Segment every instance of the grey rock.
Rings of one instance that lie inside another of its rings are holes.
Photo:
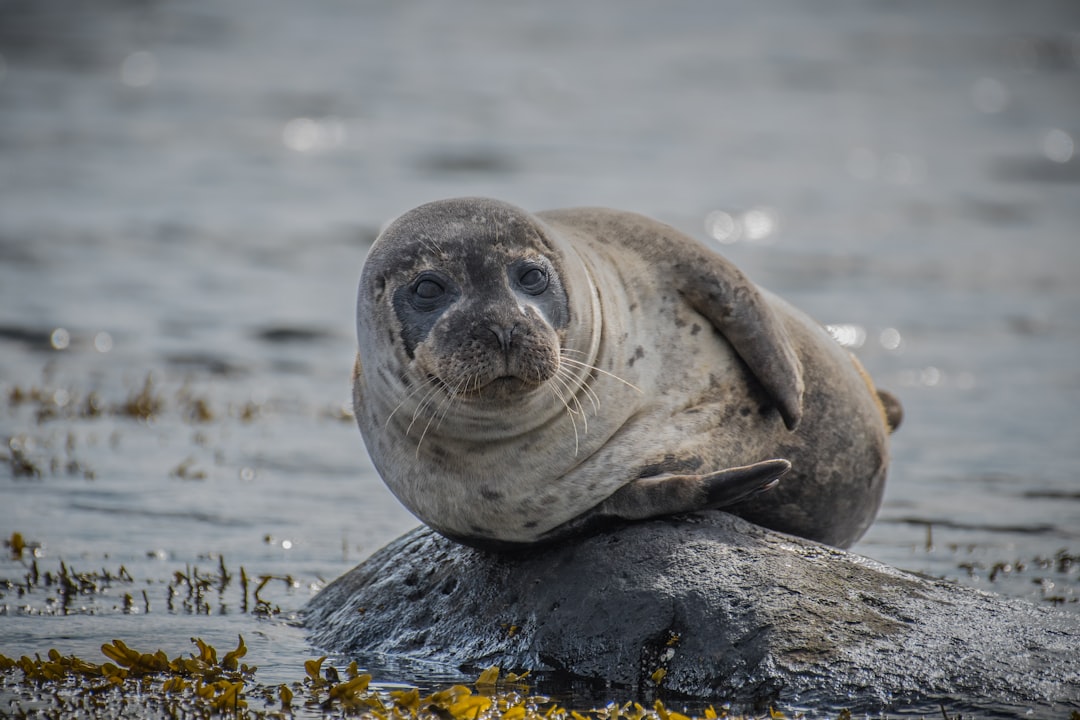
[[[1080,617],[903,572],[854,554],[769,531],[720,511],[646,522],[514,556],[490,554],[456,544],[425,528],[409,532],[327,587],[306,607],[306,621],[314,645],[345,655],[389,655],[474,669],[496,664],[508,670],[531,669],[623,687],[637,694],[717,700],[758,708],[773,702],[822,708],[879,709],[947,704],[1009,712],[1080,710]],[[664,669],[658,688],[652,677]]]

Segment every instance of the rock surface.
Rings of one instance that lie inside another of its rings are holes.
[[[1076,616],[901,572],[853,554],[765,530],[719,511],[631,525],[603,534],[517,556],[492,555],[455,544],[423,527],[403,536],[324,589],[306,608],[306,621],[314,644],[332,652],[356,655],[379,653],[472,668],[497,664],[508,670],[548,670],[625,687],[637,693],[725,700],[751,708],[773,703],[870,710],[942,703],[1003,711],[1080,709],[1080,620]]]

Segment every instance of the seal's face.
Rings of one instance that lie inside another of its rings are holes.
[[[424,258],[416,272],[393,290],[392,301],[403,348],[419,374],[438,381],[450,394],[464,398],[473,397],[503,399],[538,386],[553,377],[558,369],[560,340],[556,329],[566,326],[568,311],[559,275],[548,258],[531,252],[491,251],[491,237],[465,237],[452,257]]]
[[[365,266],[362,286],[372,290],[359,298],[358,321],[362,354],[396,355],[403,385],[436,388],[463,403],[506,405],[543,386],[559,373],[562,335],[572,316],[562,277],[560,255],[531,216],[505,205],[454,204],[445,202],[411,211],[387,228],[372,249]],[[388,343],[393,347],[370,347]]]

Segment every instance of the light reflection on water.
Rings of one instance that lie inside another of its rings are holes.
[[[848,323],[835,323],[826,325],[826,329],[839,344],[850,349],[854,349],[862,347],[866,341],[867,335],[866,329],[859,325]]]
[[[725,245],[740,242],[763,244],[773,244],[779,229],[779,218],[776,209],[759,206],[735,214],[722,210],[713,210],[705,216],[705,231],[708,236]]]
[[[1065,131],[1058,128],[1054,128],[1047,131],[1043,137],[1042,146],[1043,152],[1048,159],[1054,162],[1063,164],[1071,161],[1074,155],[1074,141],[1071,135]]]
[[[822,320],[905,405],[882,516],[856,550],[891,564],[1025,597],[1077,597],[1077,570],[1058,573],[1036,559],[1080,550],[1080,453],[1075,434],[1080,316],[1076,127],[1080,65],[1055,16],[1005,8],[975,15],[935,4],[910,8],[902,15],[869,5],[826,16],[793,3],[774,17],[750,3],[716,7],[676,3],[627,13],[601,5],[509,6],[335,8],[158,2],[139,15],[121,4],[89,16],[14,17],[0,33],[0,389],[0,437],[40,466],[40,476],[16,476],[12,461],[0,465],[0,535],[20,532],[41,546],[39,564],[125,567],[148,588],[152,612],[135,617],[112,610],[116,596],[83,598],[96,613],[50,625],[12,611],[0,620],[0,653],[13,654],[121,636],[144,648],[200,633],[229,646],[242,631],[266,671],[294,679],[305,649],[287,624],[243,615],[235,584],[210,616],[161,611],[172,573],[224,557],[230,568],[297,580],[272,591],[287,617],[317,588],[415,524],[374,475],[347,411],[356,281],[367,246],[384,221],[421,202],[452,195],[489,194],[535,209],[600,203],[653,215],[715,245],[756,280]],[[166,403],[161,416],[139,421],[113,412],[141,388],[151,371]],[[15,387],[48,389],[43,402],[10,403]],[[26,565],[5,558],[0,577],[21,578]]]
[[[286,123],[282,135],[283,144],[290,149],[300,153],[332,150],[344,144],[348,136],[346,126],[342,120],[336,117],[331,116],[317,119],[305,117],[294,118]]]

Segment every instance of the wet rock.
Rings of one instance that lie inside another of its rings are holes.
[[[943,702],[993,708],[1080,708],[1080,619],[1072,615],[905,573],[853,554],[768,531],[724,513],[714,512],[638,524],[523,555],[497,556],[458,545],[424,528],[406,534],[324,589],[308,606],[306,619],[315,646],[349,655],[386,654],[471,668],[498,664],[508,670],[532,669],[621,686],[639,694],[716,699],[756,708],[772,702],[871,710]]]

